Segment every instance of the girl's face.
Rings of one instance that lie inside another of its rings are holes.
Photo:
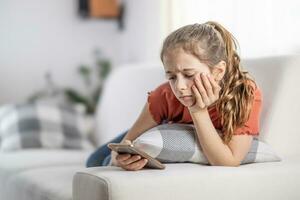
[[[194,78],[202,73],[211,74],[210,68],[205,64],[199,61],[199,59],[192,55],[185,52],[180,48],[178,48],[173,50],[166,53],[163,57],[163,61],[165,72],[166,77],[169,81],[172,90],[176,97],[183,105],[188,107],[194,105],[196,99],[193,92],[191,88],[194,83]]]

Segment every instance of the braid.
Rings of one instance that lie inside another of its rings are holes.
[[[223,129],[223,140],[227,143],[230,141],[235,130],[245,124],[249,118],[253,100],[254,98],[254,89],[249,82],[249,80],[252,81],[247,71],[242,71],[240,63],[240,58],[236,51],[237,47],[237,42],[233,35],[223,27],[219,24],[215,22],[206,22],[210,25],[221,35],[225,46],[226,52],[226,59],[227,69],[224,77],[222,82],[219,100],[217,105],[217,109],[221,115],[221,122]]]

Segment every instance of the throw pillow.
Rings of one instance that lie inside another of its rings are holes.
[[[196,131],[193,124],[181,124],[175,123],[173,124],[162,124],[155,127],[145,132],[140,136],[133,141],[133,145],[138,148],[144,151],[153,157],[164,163],[184,162],[188,162],[206,164],[210,164],[202,151],[202,149],[197,140],[196,135]],[[258,162],[266,162],[281,161],[281,159],[268,144],[258,140],[255,136],[252,141],[251,149],[250,150],[241,164],[244,164]]]
[[[21,104],[11,104],[0,107],[0,139],[1,143],[0,147],[0,151],[9,151],[30,148],[55,148],[78,149],[93,149],[94,147],[88,139],[87,140],[89,128],[85,122],[85,116],[72,106],[41,103],[25,103]]]

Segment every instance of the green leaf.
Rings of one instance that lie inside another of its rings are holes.
[[[100,97],[102,93],[102,87],[98,86],[93,93],[93,96],[92,97],[95,104],[98,104]]]
[[[106,79],[106,78],[111,70],[111,64],[109,60],[101,60],[97,62],[98,67],[99,75],[102,79]]]
[[[70,101],[74,103],[80,103],[84,105],[85,105],[86,108],[88,113],[94,113],[95,109],[95,105],[93,105],[93,103],[86,97],[82,95],[78,92],[72,89],[68,89],[70,88],[66,89],[65,88],[65,93],[67,97],[69,100]]]
[[[81,75],[84,76],[89,76],[91,73],[91,69],[86,65],[82,65],[80,66],[79,66],[78,70]]]

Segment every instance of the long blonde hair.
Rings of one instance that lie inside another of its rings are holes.
[[[162,62],[165,54],[175,48],[181,48],[186,52],[195,56],[202,62],[206,64],[210,67],[214,66],[222,60],[226,62],[226,71],[220,83],[221,88],[218,101],[216,103],[217,111],[220,113],[222,129],[222,139],[226,144],[230,141],[235,130],[244,125],[249,118],[254,96],[254,89],[251,85],[250,81],[254,82],[247,71],[243,71],[240,62],[240,58],[237,52],[237,41],[232,34],[217,22],[209,21],[200,25],[199,23],[184,26],[172,32],[164,41],[160,56]]]

